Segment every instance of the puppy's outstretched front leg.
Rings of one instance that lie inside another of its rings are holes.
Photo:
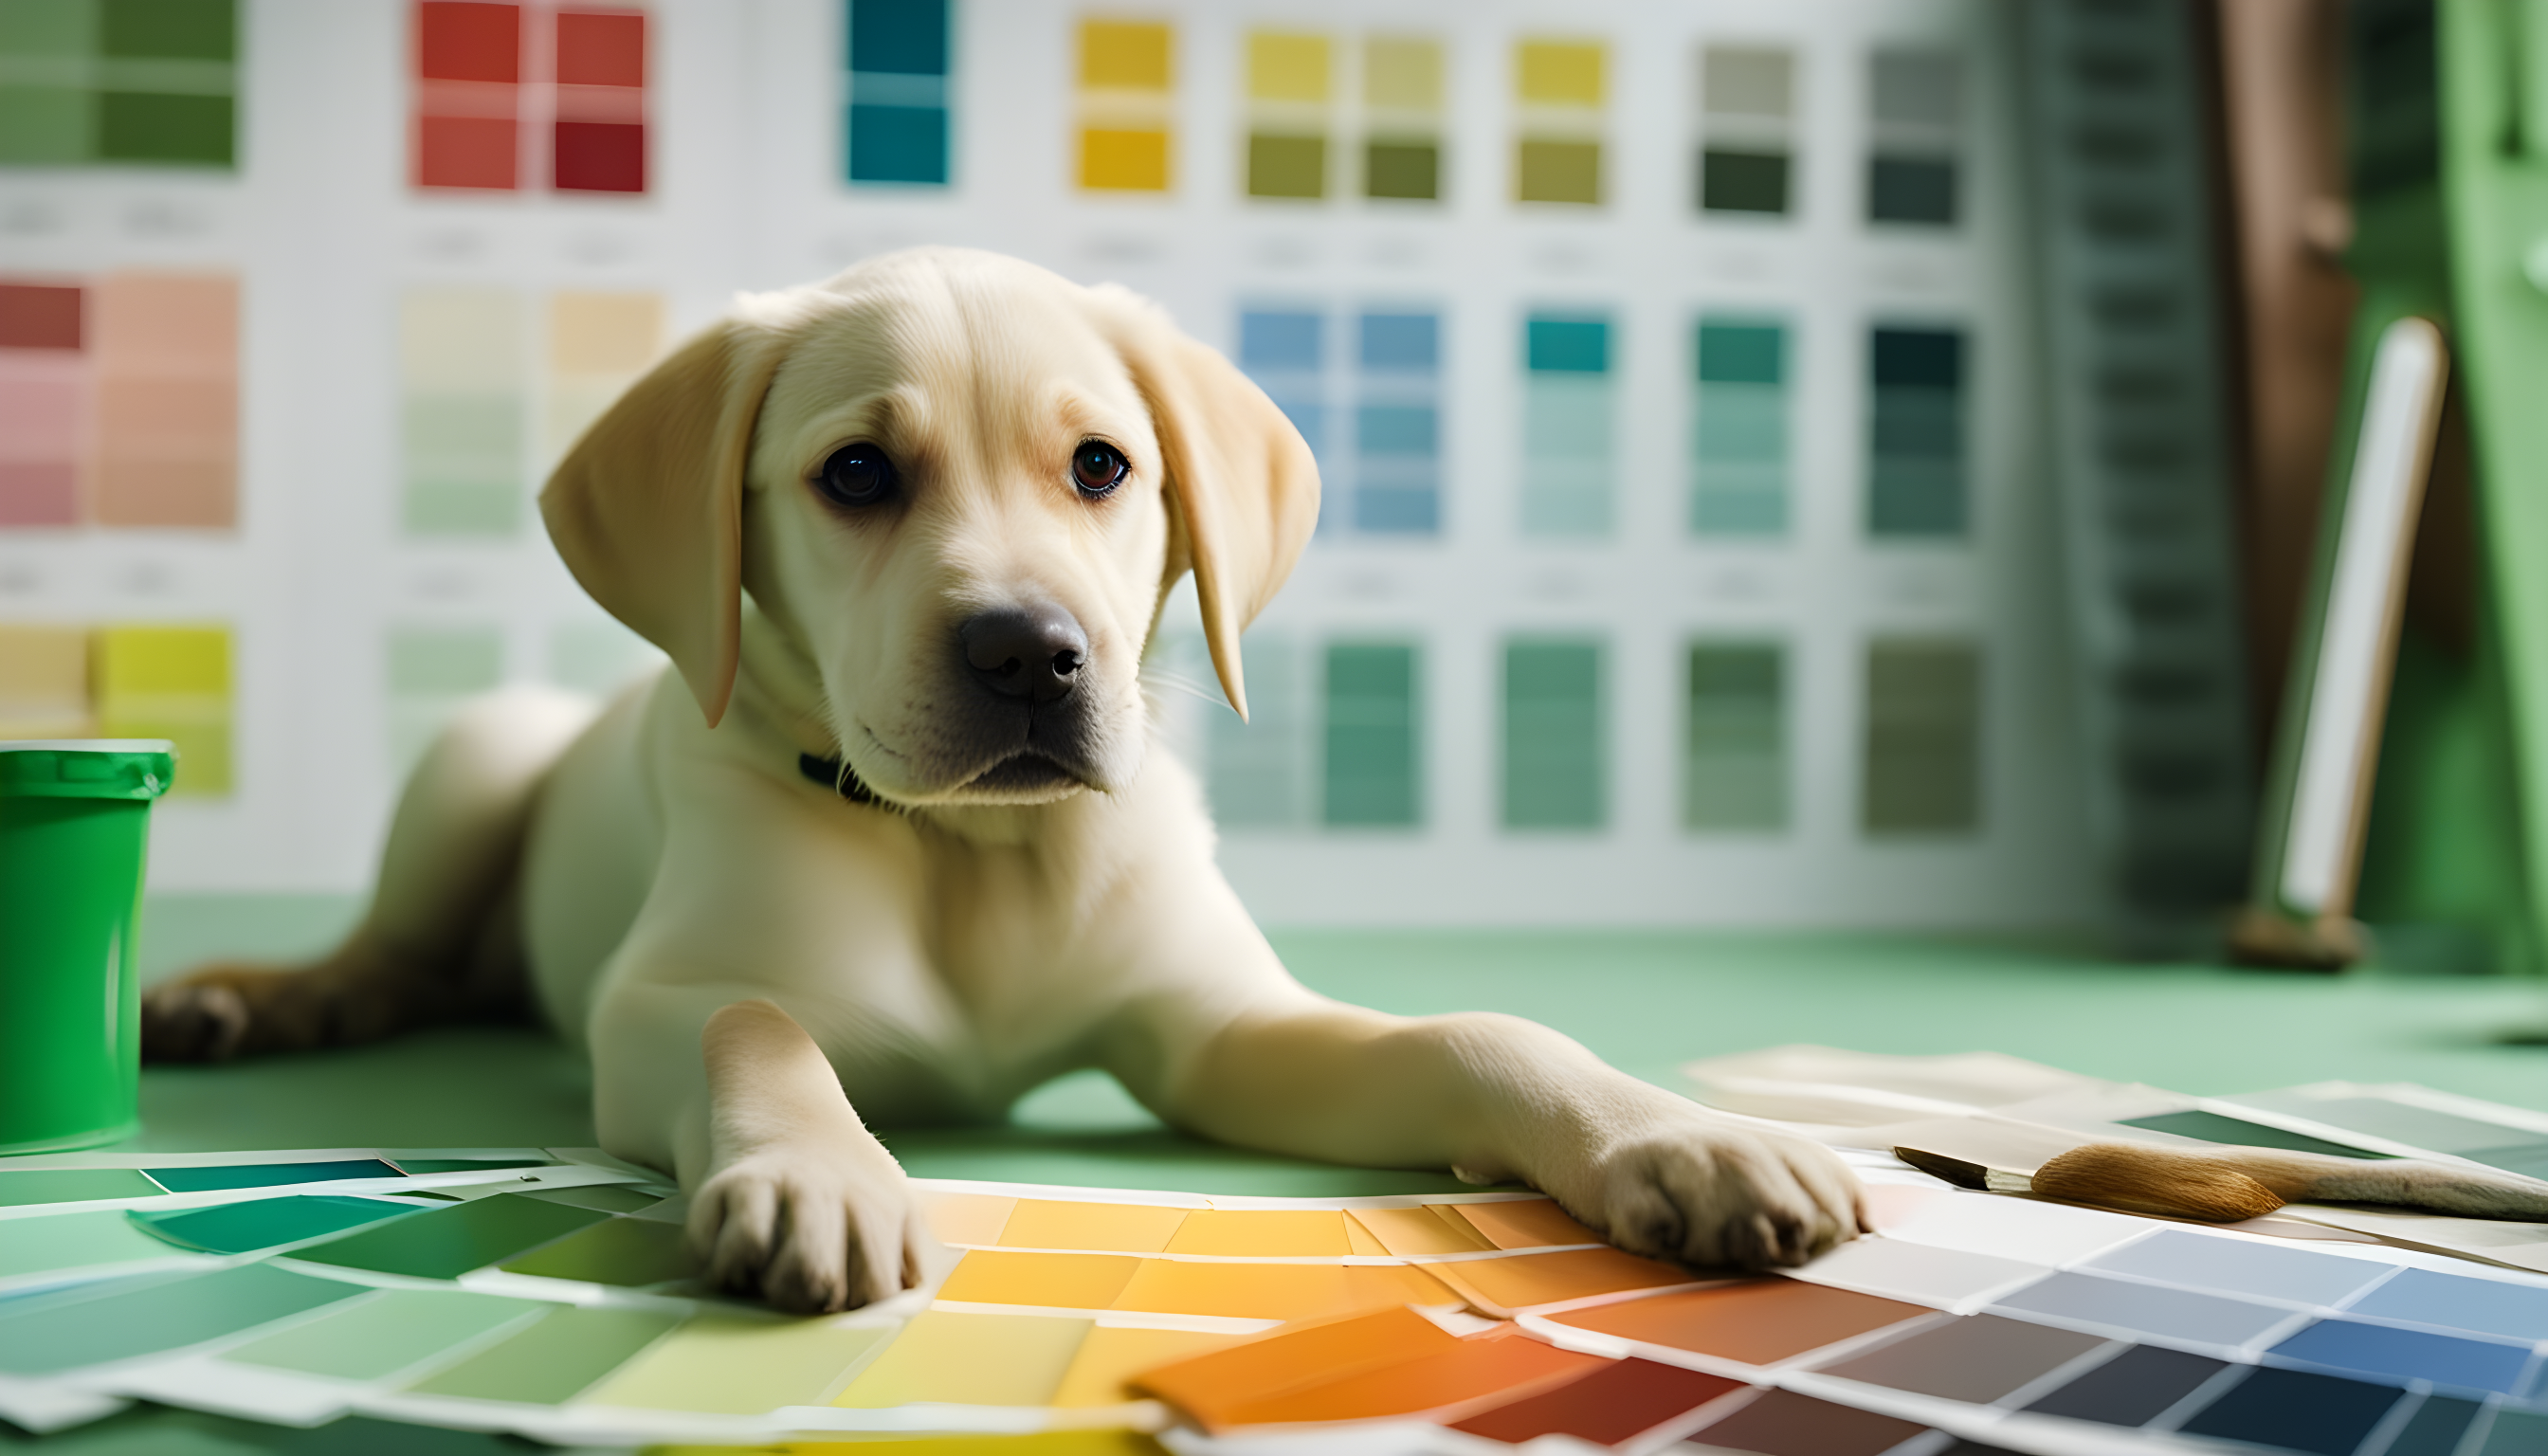
[[[698,1025],[700,988],[624,989],[608,1011],[620,1034],[595,1047],[605,1144],[626,1155],[673,1165],[693,1199],[686,1228],[694,1255],[715,1284],[796,1313],[830,1312],[879,1301],[923,1282],[933,1241],[923,1226],[901,1167],[860,1120],[818,1045],[783,1008],[766,999],[730,1000],[707,1015],[694,1051],[660,1034],[679,1024]],[[671,1146],[657,1146],[662,1135],[629,1137],[629,1130],[669,1131]],[[704,1085],[682,1064],[702,1068]],[[651,1042],[662,1060],[641,1054]],[[638,1035],[634,1022],[659,1035]]]
[[[1866,1228],[1856,1179],[1833,1152],[1807,1139],[1736,1122],[1613,1069],[1562,1034],[1517,1018],[1482,1013],[1406,1020],[1302,995],[1235,1018],[1159,1084],[1171,1116],[1215,1137],[1303,1155],[1381,1166],[1449,1166],[1476,1182],[1519,1179],[1553,1196],[1574,1215],[1623,1248],[1700,1267],[1748,1269],[1803,1262]]]

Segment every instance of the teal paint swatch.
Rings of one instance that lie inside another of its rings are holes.
[[[1697,534],[1778,535],[1787,525],[1788,405],[1785,386],[1785,328],[1778,323],[1700,322],[1695,342],[1696,376],[1692,438],[1693,491],[1690,502],[1690,528]]]
[[[677,1325],[682,1317],[664,1312],[564,1307],[525,1329],[410,1388],[414,1393],[555,1406],[572,1399]]]
[[[347,1380],[378,1380],[496,1331],[505,1324],[550,1308],[539,1303],[461,1292],[394,1290],[223,1353],[226,1360]]]
[[[608,1215],[501,1194],[352,1233],[295,1253],[296,1259],[421,1278],[451,1278],[522,1252],[605,1219]]]
[[[1329,825],[1412,826],[1420,821],[1418,725],[1415,700],[1416,650],[1410,645],[1335,643],[1326,648],[1323,820]]]
[[[22,1206],[88,1201],[156,1197],[163,1191],[137,1170],[111,1169],[48,1169],[0,1173],[0,1206]]]
[[[285,1163],[152,1168],[145,1170],[148,1177],[170,1192],[189,1193],[290,1185],[355,1179],[402,1177],[400,1169],[376,1158],[359,1159]]]
[[[272,1320],[304,1313],[364,1294],[364,1288],[255,1264],[148,1286],[62,1307],[0,1316],[0,1371],[33,1376],[174,1349],[243,1331]]]
[[[53,1272],[174,1257],[176,1251],[134,1227],[121,1211],[102,1211],[13,1220],[0,1227],[0,1278]]]
[[[545,1202],[608,1213],[634,1213],[650,1207],[662,1200],[662,1196],[621,1185],[603,1185],[560,1188],[526,1192],[522,1196]]]
[[[2391,1156],[2297,1133],[2201,1110],[2189,1110],[2123,1121],[2119,1124],[2221,1144],[2267,1147],[2362,1159],[2377,1159]]]
[[[685,1278],[693,1272],[685,1241],[685,1231],[681,1225],[634,1219],[614,1219],[503,1263],[500,1268],[512,1273],[633,1287]]]
[[[461,1172],[498,1171],[520,1167],[551,1166],[551,1160],[544,1157],[407,1157],[393,1154],[390,1159],[399,1170],[410,1175],[424,1175]]]
[[[127,1217],[145,1231],[175,1246],[218,1254],[234,1254],[281,1246],[415,1213],[416,1209],[363,1198],[301,1195],[248,1201],[209,1208],[154,1212],[129,1211]]]
[[[1506,643],[1504,658],[1504,742],[1502,821],[1507,829],[1599,829],[1607,817],[1600,646],[1597,642],[1518,640]]]

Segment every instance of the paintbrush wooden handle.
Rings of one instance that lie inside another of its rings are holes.
[[[2291,1201],[2373,1203],[2467,1217],[2548,1222],[2548,1183],[2486,1170],[2408,1160],[2367,1160],[2262,1148],[2229,1147],[2193,1149],[2141,1143],[2108,1142],[2083,1145],[2047,1160],[2032,1176],[2032,1191],[2047,1197],[2132,1212],[2224,1223],[2263,1216]]]

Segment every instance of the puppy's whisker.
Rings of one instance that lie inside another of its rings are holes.
[[[1220,705],[1225,701],[1220,691],[1208,689],[1191,681],[1163,670],[1145,670],[1141,677],[1144,682],[1179,691],[1211,704]]]

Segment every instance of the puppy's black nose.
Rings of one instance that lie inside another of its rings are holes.
[[[966,620],[958,630],[966,662],[975,678],[994,692],[1046,703],[1069,694],[1088,656],[1088,643],[1084,630],[1069,612],[1049,603],[983,612]]]

